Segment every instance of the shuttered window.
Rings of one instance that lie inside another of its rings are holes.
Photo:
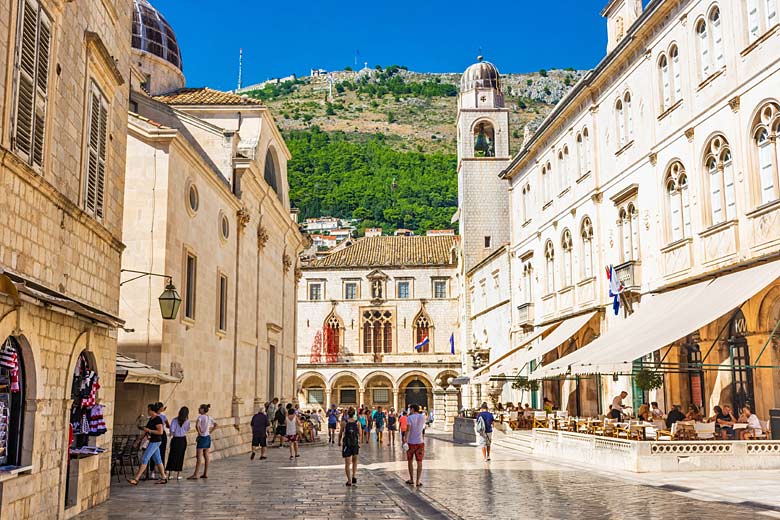
[[[108,109],[107,100],[93,83],[89,93],[88,129],[86,146],[87,150],[84,205],[86,211],[93,215],[98,219],[102,219],[104,214],[104,196],[105,190],[107,125]]]
[[[47,103],[51,34],[51,23],[49,18],[37,3],[31,0],[22,0],[20,4],[15,71],[16,77],[16,92],[14,121],[12,133],[12,147],[28,164],[42,168],[46,108]]]

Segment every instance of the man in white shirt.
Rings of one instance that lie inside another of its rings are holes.
[[[614,397],[612,403],[612,405],[609,416],[614,419],[620,420],[622,415],[623,410],[626,408],[623,404],[623,400],[629,395],[626,391],[622,391],[619,395]]]
[[[408,446],[407,455],[409,478],[406,483],[410,485],[422,486],[421,479],[425,447],[423,435],[426,419],[420,412],[420,406],[413,403],[410,407],[411,412],[407,420],[407,427],[406,442]],[[414,460],[417,460],[416,477],[416,483],[415,483]]]
[[[656,419],[663,419],[665,415],[663,411],[659,407],[659,406],[657,402],[652,402],[651,405],[651,413],[653,418]]]

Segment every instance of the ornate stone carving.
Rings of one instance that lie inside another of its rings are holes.
[[[732,110],[735,113],[739,111],[740,107],[740,96],[735,96],[728,101],[729,106]]]
[[[292,266],[292,260],[290,256],[286,253],[283,256],[282,260],[283,268],[285,274],[288,273]]]
[[[594,203],[601,203],[603,199],[603,192],[599,191],[598,191],[593,194],[592,194],[591,198]]]
[[[300,267],[296,267],[294,271],[294,273],[296,284],[299,283],[303,275],[302,269]],[[334,307],[336,304],[336,302],[333,302]]]
[[[258,249],[264,249],[269,239],[269,236],[267,231],[262,225],[258,227],[257,233]]]
[[[692,141],[694,137],[694,127],[689,127],[691,128],[686,129],[684,133],[685,137],[687,138],[689,142],[693,142]]]
[[[238,210],[236,214],[238,223],[242,231],[246,226],[247,226],[251,219],[249,211],[246,207],[243,207]]]
[[[652,166],[656,166],[657,162],[657,153],[653,152],[651,153],[650,153],[648,157],[649,161]]]

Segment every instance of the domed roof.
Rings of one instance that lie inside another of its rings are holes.
[[[500,75],[498,70],[495,65],[487,61],[483,61],[482,56],[479,56],[477,62],[466,69],[461,78],[461,92],[477,88],[491,88],[500,89]]]
[[[174,31],[162,15],[146,0],[133,0],[132,47],[136,49],[150,53],[167,61],[179,69],[183,69],[180,50]]]

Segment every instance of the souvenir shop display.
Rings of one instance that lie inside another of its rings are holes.
[[[17,462],[16,453],[18,444],[19,424],[14,424],[14,421],[20,421],[21,394],[20,375],[20,356],[15,342],[10,336],[0,347],[0,466],[14,468]]]
[[[73,402],[71,410],[70,423],[72,431],[71,453],[87,453],[78,451],[89,444],[89,437],[96,437],[106,433],[106,425],[103,417],[104,407],[99,402],[97,395],[100,386],[98,374],[90,365],[86,356],[83,352],[79,357],[74,374],[71,391]]]

